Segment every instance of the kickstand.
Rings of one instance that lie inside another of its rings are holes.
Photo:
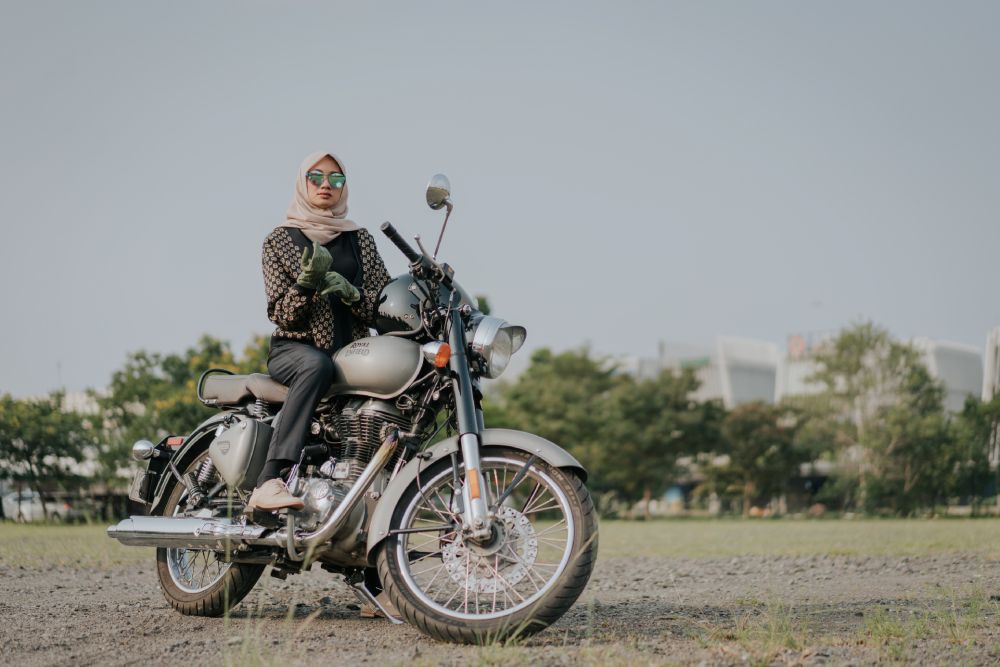
[[[377,608],[392,624],[404,624],[403,620],[388,611],[371,592],[366,586],[363,580],[359,581],[354,581],[349,577],[345,576],[345,580],[358,600],[363,604],[369,604]]]

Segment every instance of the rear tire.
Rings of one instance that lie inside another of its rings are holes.
[[[218,560],[215,552],[199,550],[156,548],[157,573],[161,589],[165,598],[175,610],[185,615],[213,617],[223,616],[249,593],[264,571],[265,565],[237,563],[224,563]],[[190,557],[192,561],[186,565],[193,570],[204,563],[204,569],[217,568],[207,579],[189,587],[177,580],[178,564]],[[165,504],[163,516],[177,515],[187,489],[175,481],[174,487]],[[182,474],[198,469],[207,456],[207,452],[194,460]]]

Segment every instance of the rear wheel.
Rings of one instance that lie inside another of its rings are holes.
[[[386,539],[377,557],[379,574],[387,593],[406,620],[435,639],[475,644],[537,633],[562,616],[582,593],[592,571],[597,551],[597,523],[592,499],[581,479],[571,472],[555,468],[536,458],[529,463],[529,455],[519,450],[492,446],[482,451],[481,468],[492,501],[504,499],[495,509],[494,534],[488,541],[473,542],[462,535],[458,513],[462,489],[456,487],[450,459],[444,459],[431,466],[404,494],[394,513],[390,529],[402,531]]]
[[[163,595],[174,609],[185,615],[204,616],[221,616],[238,603],[248,594],[263,572],[265,565],[230,563],[222,559],[223,554],[209,550],[164,548],[157,548],[157,573]],[[178,516],[184,514],[187,490],[182,484],[176,483],[168,498],[163,512],[165,516]],[[182,474],[198,470],[208,456],[207,452],[194,460]],[[210,487],[219,481],[218,472],[213,472],[213,478],[205,485]]]

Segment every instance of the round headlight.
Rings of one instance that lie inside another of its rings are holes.
[[[483,316],[475,322],[471,344],[472,350],[480,356],[485,363],[484,375],[489,378],[499,377],[507,367],[511,357],[523,344],[526,334],[524,327],[510,325],[503,319],[490,316]]]

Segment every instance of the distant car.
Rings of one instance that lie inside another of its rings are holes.
[[[4,517],[11,520],[24,522],[41,521],[45,519],[47,509],[49,519],[55,521],[71,519],[76,515],[69,502],[46,499],[43,511],[42,500],[38,493],[34,491],[15,491],[2,497],[2,505]]]

